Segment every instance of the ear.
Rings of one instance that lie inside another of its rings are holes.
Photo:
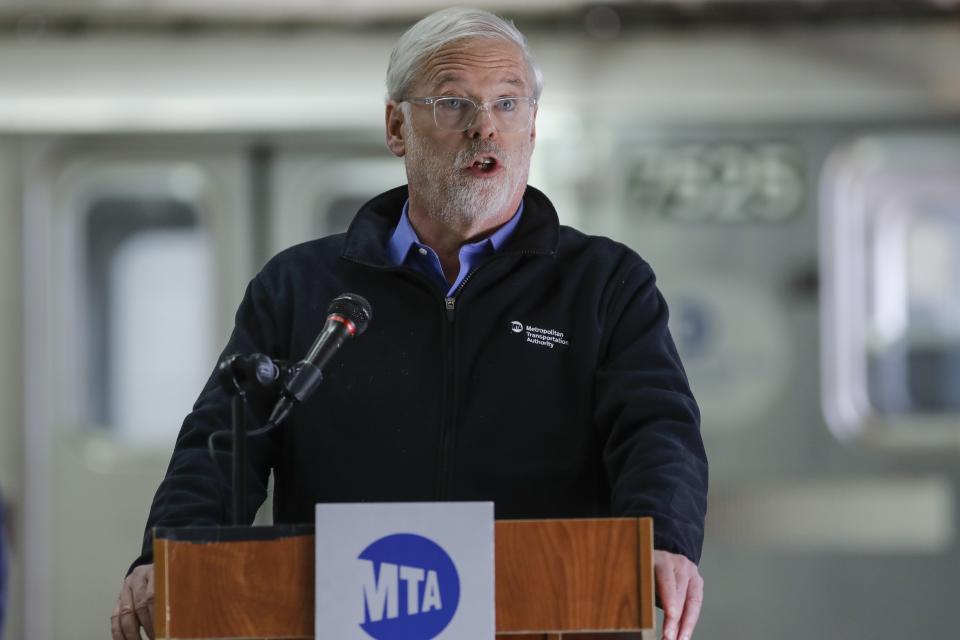
[[[403,157],[405,154],[405,143],[403,135],[403,124],[405,119],[405,115],[400,103],[389,99],[386,105],[386,146],[392,153],[398,157]]]

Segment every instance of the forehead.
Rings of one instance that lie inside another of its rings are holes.
[[[455,41],[440,48],[428,56],[423,62],[418,85],[428,91],[440,89],[444,84],[458,84],[462,85],[474,83],[503,84],[515,87],[519,91],[527,91],[531,85],[528,76],[529,71],[521,49],[513,43],[505,40],[490,38],[472,38]]]

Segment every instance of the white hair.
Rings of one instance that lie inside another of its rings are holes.
[[[525,37],[512,23],[484,10],[457,7],[437,11],[417,22],[400,37],[391,53],[386,78],[388,98],[398,102],[407,97],[407,93],[416,80],[417,74],[421,71],[420,64],[426,57],[450,42],[471,38],[484,38],[501,39],[515,44],[521,49],[534,84],[534,97],[539,99],[543,86],[543,74],[533,58]]]

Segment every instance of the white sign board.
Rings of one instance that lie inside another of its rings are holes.
[[[492,502],[452,503],[317,504],[316,509],[316,599],[315,637],[342,640],[444,640],[489,640],[495,636],[493,517],[494,511]]]

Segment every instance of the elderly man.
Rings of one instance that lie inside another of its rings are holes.
[[[494,500],[497,518],[650,515],[656,520],[656,579],[666,638],[690,638],[699,614],[703,586],[698,570],[706,502],[707,470],[697,410],[667,327],[667,310],[648,264],[624,245],[560,226],[551,201],[527,183],[542,77],[516,27],[483,10],[449,9],[427,17],[402,36],[392,53],[387,74],[386,143],[405,163],[409,184],[376,197],[360,209],[347,233],[302,244],[280,253],[250,282],[225,353],[263,353],[294,360],[304,355],[324,321],[323,308],[339,293],[352,290],[371,300],[376,316],[369,330],[327,369],[323,386],[283,427],[251,445],[251,472],[260,483],[251,498],[251,510],[265,496],[262,487],[271,468],[275,474],[274,516],[277,522],[310,522],[316,502],[359,501]],[[112,620],[114,639],[136,639],[140,624],[152,635],[151,529],[155,526],[205,525],[225,523],[230,498],[205,450],[210,432],[228,427],[230,402],[212,377],[182,428],[171,463],[151,509],[143,551],[123,585]]]

